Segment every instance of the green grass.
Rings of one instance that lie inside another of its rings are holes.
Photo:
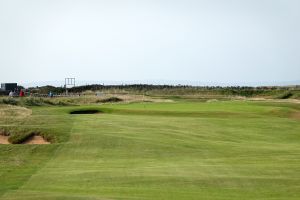
[[[221,200],[273,199],[300,199],[300,125],[299,120],[300,104],[231,101],[203,103],[181,101],[176,103],[147,103],[60,107],[34,107],[32,116],[12,122],[0,118],[0,127],[23,125],[28,128],[38,128],[47,131],[56,137],[58,143],[43,146],[33,145],[0,145],[0,199],[130,199],[161,200],[170,199],[174,200],[213,199]],[[79,110],[99,110],[103,113],[89,115],[69,115],[70,111]]]

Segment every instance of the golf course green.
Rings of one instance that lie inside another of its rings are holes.
[[[151,103],[106,104],[75,106],[35,106],[27,108],[33,113],[19,118],[17,114],[2,115],[0,119],[0,127],[14,127],[18,126],[40,130],[52,135],[54,139],[52,144],[42,145],[16,144],[0,144],[0,199],[14,200],[57,199],[66,200],[70,199],[107,200],[203,200],[265,200],[300,199],[300,104],[291,103],[241,101],[225,101],[199,102],[177,101],[179,102]],[[6,105],[2,105],[0,109],[7,109]]]

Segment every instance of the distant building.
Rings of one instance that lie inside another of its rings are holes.
[[[4,91],[13,91],[17,90],[17,83],[1,83],[1,90]]]

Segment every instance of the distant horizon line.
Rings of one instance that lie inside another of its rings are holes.
[[[203,86],[201,87],[210,86],[220,86],[224,87],[237,86],[248,86],[252,87],[269,86],[293,86],[300,85],[300,80],[286,81],[277,81],[243,82],[227,82],[229,83],[221,82],[216,82],[198,81],[176,80],[145,80],[123,81],[116,81],[106,80],[100,81],[90,80],[92,81],[84,80],[77,80],[76,82],[76,86],[93,85],[93,84],[104,85],[136,85],[140,84],[153,85],[170,85],[174,86],[178,85],[195,86]],[[64,81],[34,81],[36,82],[24,83],[21,82],[17,84],[26,87],[40,87],[49,85],[57,87],[64,86]]]

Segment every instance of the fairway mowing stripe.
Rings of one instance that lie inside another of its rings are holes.
[[[260,118],[253,118],[250,122],[248,117],[221,119],[216,120],[211,117],[207,117],[204,124],[199,118],[166,116],[124,115],[81,116],[71,117],[72,123],[68,143],[57,144],[57,147],[43,166],[39,168],[19,190],[8,192],[5,197],[13,196],[6,199],[68,199],[96,199],[100,200],[119,199],[129,199],[166,200],[170,199],[183,200],[209,199],[213,200],[252,199],[291,199],[299,194],[298,190],[299,174],[297,170],[299,165],[299,142],[296,137],[289,140],[285,138],[291,135],[296,135],[300,128],[295,121],[274,117],[266,114],[262,111],[258,111]],[[253,108],[249,106],[244,109],[246,114]],[[199,129],[200,139],[195,139]],[[238,141],[227,141],[238,137]],[[111,123],[111,126],[104,126],[105,123]]]
[[[48,160],[41,164],[40,167],[35,170],[35,172],[30,175],[27,179],[27,180],[22,183],[22,185],[20,185],[16,190],[17,192],[20,188],[22,190],[25,186],[26,188],[26,184],[32,180],[30,179],[34,179],[32,178],[39,174],[39,171],[44,170],[42,169],[46,168],[47,164],[51,162],[53,160],[54,160],[57,155],[61,150],[62,148],[63,150],[64,144],[65,143],[61,143],[59,144],[51,144],[56,146],[56,148],[53,152],[51,156]],[[68,134],[71,134],[73,128],[74,120],[71,124],[72,128],[70,129],[70,133]]]
[[[13,194],[15,194],[19,196],[20,197],[8,197],[2,196],[7,200],[20,200],[29,198],[29,200],[34,199],[41,200],[39,199],[56,198],[65,198],[69,199],[70,197],[73,198],[78,198],[82,199],[83,198],[89,200],[113,200],[115,199],[104,197],[99,197],[99,195],[95,196],[97,195],[76,194],[76,195],[68,193],[58,192],[57,191],[53,192],[48,192],[37,190],[25,190],[21,189],[17,191],[10,191],[12,192],[17,192]],[[125,198],[119,197],[121,196],[116,196],[112,198],[119,198],[123,199]],[[0,198],[1,200],[1,196]]]

